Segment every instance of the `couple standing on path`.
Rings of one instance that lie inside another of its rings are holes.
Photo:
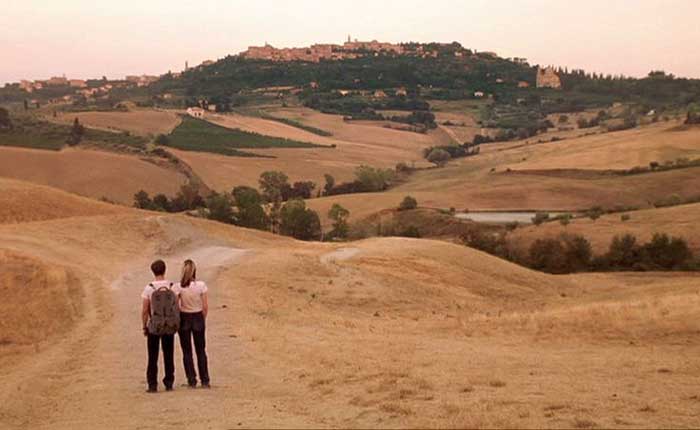
[[[183,265],[180,283],[175,284],[165,279],[166,265],[161,259],[151,263],[151,270],[155,279],[146,286],[142,294],[142,312],[143,332],[147,339],[148,362],[147,369],[148,393],[155,393],[158,389],[158,361],[159,351],[162,347],[165,376],[163,382],[167,391],[172,391],[174,382],[174,334],[178,333],[183,356],[183,361],[188,387],[195,388],[197,384],[197,374],[195,370],[192,349],[192,340],[195,348],[200,381],[203,388],[210,388],[207,358],[205,348],[205,329],[208,310],[207,287],[203,281],[197,281],[195,263],[191,260],[186,260]]]

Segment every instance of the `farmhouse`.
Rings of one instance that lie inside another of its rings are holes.
[[[203,118],[205,113],[204,109],[203,109],[199,107],[191,107],[187,109],[187,114],[192,117],[197,118]]]
[[[70,87],[75,88],[86,88],[87,86],[87,84],[85,80],[79,79],[70,79],[69,82]]]

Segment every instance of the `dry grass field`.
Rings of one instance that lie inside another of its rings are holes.
[[[558,171],[554,169],[593,169],[630,168],[641,164],[648,165],[647,159],[662,162],[680,157],[700,157],[700,129],[676,131],[667,123],[653,125],[634,130],[596,135],[543,144],[519,141],[484,145],[480,156],[454,160],[443,168],[428,169],[414,173],[407,182],[385,193],[335,196],[309,202],[312,207],[326,208],[336,201],[349,209],[353,218],[365,216],[383,209],[395,207],[405,195],[415,196],[421,206],[462,210],[554,210],[571,211],[584,210],[596,206],[649,208],[656,202],[675,194],[683,198],[697,197],[700,187],[700,168],[690,168],[628,176],[608,175],[586,170]],[[566,152],[569,165],[557,163],[559,152]]]
[[[123,207],[100,202],[94,200],[59,191],[54,188],[39,185],[29,186],[26,182],[0,178],[0,224],[20,223],[90,215],[115,214],[123,212]]]
[[[523,155],[526,160],[509,166],[514,169],[626,169],[638,166],[648,166],[650,162],[655,161],[661,164],[667,161],[674,161],[678,158],[700,158],[700,127],[677,131],[678,122],[664,122],[626,131],[600,134],[544,144],[532,151],[523,150]]]
[[[47,151],[6,147],[0,149],[0,177],[16,179],[59,188],[80,195],[98,199],[105,197],[113,201],[131,205],[135,193],[142,189],[150,193],[163,193],[173,196],[186,181],[185,176],[171,169],[165,169],[141,160],[137,157],[95,150],[67,149],[60,151]]]
[[[375,239],[346,244],[305,243],[183,216],[157,214],[128,209],[124,214],[76,217],[0,226],[0,259],[5,269],[0,285],[5,300],[37,314],[34,318],[7,318],[3,323],[0,404],[0,428],[146,428],[166,426],[196,428],[305,427],[393,428],[398,427],[479,427],[580,428],[699,427],[697,379],[700,375],[697,308],[700,303],[699,276],[687,274],[609,274],[553,276],[531,271],[461,246],[427,240]],[[182,371],[177,352],[176,391],[150,396],[144,393],[145,343],[139,329],[140,291],[149,279],[147,264],[156,257],[166,258],[173,278],[182,259],[193,256],[210,286],[211,311],[208,320],[208,344],[213,390],[181,389]],[[50,307],[73,321],[30,338],[5,333],[28,333]],[[25,282],[38,293],[25,294],[10,284]],[[152,413],[154,400],[166,415]]]
[[[279,170],[284,172],[293,180],[311,180],[322,186],[325,173],[331,174],[340,182],[353,179],[355,167],[364,164],[392,169],[398,162],[414,163],[418,166],[428,165],[423,159],[421,150],[449,138],[439,131],[425,135],[411,132],[388,129],[369,122],[344,122],[340,116],[323,114],[302,108],[290,108],[271,112],[276,116],[291,118],[312,126],[331,132],[334,136],[324,137],[275,121],[237,114],[218,115],[207,118],[216,124],[271,136],[288,138],[300,141],[328,145],[334,144],[337,148],[285,149],[254,149],[257,154],[274,156],[276,158],[253,158],[229,157],[200,152],[171,151],[191,166],[211,188],[218,190],[228,190],[237,185],[257,185],[260,174],[267,170]]]
[[[614,236],[629,233],[635,235],[640,242],[646,242],[650,240],[654,233],[664,233],[685,238],[692,249],[696,252],[700,251],[700,204],[690,204],[666,208],[652,209],[631,212],[627,214],[631,219],[622,222],[621,213],[606,215],[594,221],[588,218],[574,219],[565,227],[558,222],[545,223],[539,226],[530,226],[516,230],[511,237],[522,249],[526,249],[534,240],[541,238],[553,238],[565,233],[582,235],[590,241],[595,252],[600,253],[605,252]]]
[[[62,123],[71,124],[76,117],[83,125],[93,128],[116,132],[126,131],[134,134],[143,136],[161,134],[168,134],[180,123],[180,119],[176,112],[170,111],[144,109],[132,110],[134,111],[122,112],[59,112],[56,118],[47,115],[47,119]]]

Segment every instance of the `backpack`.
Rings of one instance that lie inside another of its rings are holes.
[[[180,314],[177,295],[172,290],[172,282],[169,287],[161,287],[157,288],[152,284],[148,285],[155,290],[152,294],[150,299],[151,315],[148,326],[148,330],[149,334],[160,336],[163,335],[173,335],[178,331],[180,323]]]

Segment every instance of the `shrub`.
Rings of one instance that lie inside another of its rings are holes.
[[[586,211],[586,216],[587,216],[592,220],[594,221],[601,217],[604,212],[602,208],[598,206],[596,206]]]
[[[401,211],[410,210],[416,209],[418,205],[416,199],[410,196],[406,196],[402,201],[399,206],[399,210]]]
[[[170,140],[168,136],[164,134],[158,134],[156,138],[155,137],[155,142],[157,145],[161,145],[166,146],[170,143]]]
[[[622,214],[620,218],[622,222],[625,222],[630,220],[631,219],[631,215],[627,214]]]
[[[538,226],[545,222],[549,220],[550,216],[548,213],[544,212],[537,212],[533,218],[532,219],[533,224],[537,226]]]
[[[566,226],[570,224],[572,217],[572,215],[570,214],[562,214],[564,215],[560,215],[557,217],[559,221],[562,226]]]
[[[411,225],[409,226],[408,226],[399,233],[399,236],[413,238],[420,238],[421,236],[419,229],[415,226]]]
[[[439,167],[443,167],[451,159],[451,155],[445,150],[439,148],[435,148],[430,152],[426,158],[428,161],[434,164]]]

